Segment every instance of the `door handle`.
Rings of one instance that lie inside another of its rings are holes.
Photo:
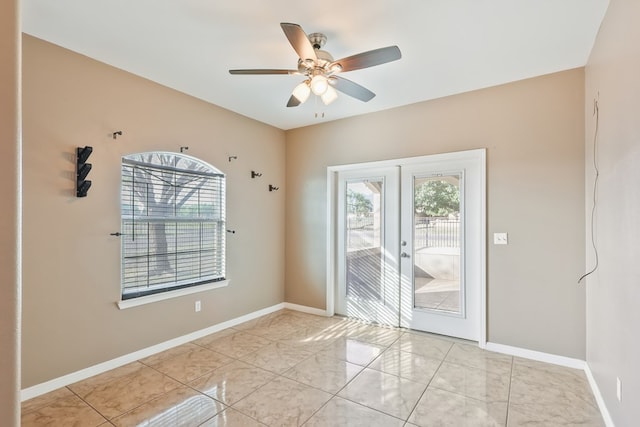
[[[405,252],[402,252],[400,256],[403,258],[410,258],[410,255]]]

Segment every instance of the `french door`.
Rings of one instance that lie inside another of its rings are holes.
[[[337,313],[347,316],[389,325],[399,325],[400,297],[398,283],[398,253],[399,249],[398,226],[400,220],[398,206],[399,172],[397,167],[367,168],[339,173],[338,212],[339,231],[337,240],[338,256],[338,298],[335,303]]]
[[[484,149],[395,161],[347,166],[331,169],[336,211],[333,243],[336,267],[333,271],[335,282],[335,313],[388,325],[399,326],[478,341],[484,338],[485,234],[484,193]]]

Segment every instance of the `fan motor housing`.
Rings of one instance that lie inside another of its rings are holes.
[[[308,35],[308,38],[314,48],[314,49],[318,50],[324,46],[327,40],[327,36],[321,33],[312,33]]]

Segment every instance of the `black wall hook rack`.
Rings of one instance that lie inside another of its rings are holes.
[[[112,133],[112,136],[114,140],[117,139],[118,136],[122,136],[123,134],[123,132],[121,131],[116,131]]]
[[[255,179],[257,177],[261,177],[262,175],[262,173],[258,173],[258,172],[252,170],[251,173],[251,178]]]
[[[180,146],[180,152],[183,153],[183,152],[188,150],[190,148],[187,146]]]
[[[233,160],[237,160],[239,158],[236,156],[229,156],[228,159],[229,163],[230,162]]]
[[[269,190],[270,192],[279,190],[279,187],[276,187],[270,184],[269,185]]]
[[[93,150],[92,146],[76,147],[76,197],[86,197],[88,191],[92,184],[92,181],[86,179],[92,168],[92,164],[87,162],[87,161]]]

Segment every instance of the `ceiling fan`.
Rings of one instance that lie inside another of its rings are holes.
[[[336,90],[367,103],[376,94],[356,83],[337,75],[338,73],[356,70],[374,66],[401,59],[401,52],[397,46],[390,46],[369,51],[336,60],[327,51],[321,50],[327,39],[325,35],[321,33],[306,34],[300,25],[291,23],[280,23],[281,27],[293,48],[299,57],[297,70],[275,69],[240,69],[228,70],[231,75],[259,75],[280,74],[305,76],[305,80],[294,88],[286,107],[295,107],[305,102],[311,93],[320,96],[325,106],[338,99]]]

